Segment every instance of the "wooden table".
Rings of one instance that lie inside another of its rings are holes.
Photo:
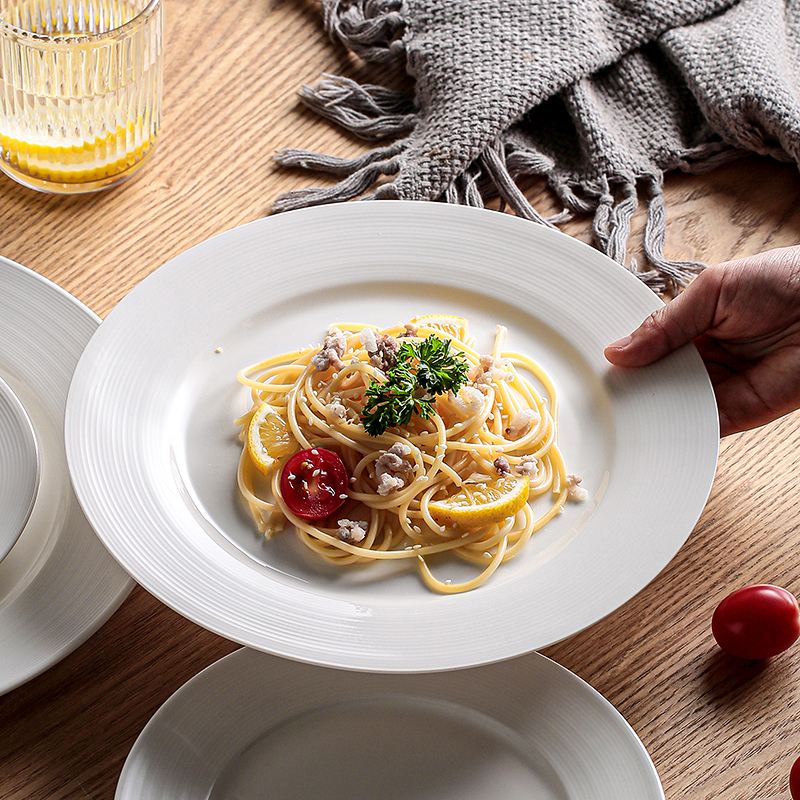
[[[282,146],[301,146],[342,155],[360,154],[366,146],[301,108],[294,95],[301,83],[314,83],[324,71],[401,87],[408,78],[368,70],[322,32],[317,5],[309,0],[166,0],[166,51],[163,137],[149,165],[126,186],[93,196],[61,197],[34,193],[0,177],[0,252],[57,282],[103,317],[136,284],[170,258],[213,235],[267,214],[272,200],[285,189],[321,184],[321,178],[277,169],[271,155]],[[800,450],[800,418],[795,414],[765,428],[723,440],[716,481],[705,511],[685,546],[656,580],[613,615],[544,652],[589,682],[624,714],[652,756],[669,800],[763,800],[788,797],[788,771],[800,748],[800,644],[768,663],[739,662],[720,653],[712,638],[709,625],[714,606],[733,588],[756,582],[774,582],[800,595],[800,504],[796,484],[797,454]],[[111,799],[124,760],[136,736],[158,707],[191,676],[238,646],[195,626],[137,587],[101,630],[48,672],[0,698],[0,798],[4,800]],[[800,241],[800,181],[796,167],[752,158],[701,176],[669,176],[665,189],[669,219],[666,254],[674,258],[695,258],[710,263]],[[525,194],[545,213],[558,211],[543,182],[531,181]],[[565,226],[568,232],[589,242],[590,220],[582,219]],[[631,253],[640,247],[645,216],[635,217]]]

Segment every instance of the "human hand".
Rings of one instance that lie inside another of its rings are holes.
[[[629,336],[607,346],[605,356],[612,364],[623,367],[642,366],[653,362],[688,342],[694,341],[708,371],[716,396],[722,436],[760,426],[800,407],[800,246],[772,250],[707,268],[677,297],[653,313]]]

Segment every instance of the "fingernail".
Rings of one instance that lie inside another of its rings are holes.
[[[606,349],[621,350],[625,348],[630,344],[632,340],[632,336],[628,335],[608,345]]]

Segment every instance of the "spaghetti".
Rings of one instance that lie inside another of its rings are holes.
[[[469,591],[485,582],[500,565],[520,552],[533,533],[559,513],[568,499],[583,499],[578,478],[568,475],[556,441],[557,398],[553,384],[542,368],[526,355],[504,350],[506,327],[498,326],[491,355],[479,355],[464,319],[432,316],[385,329],[359,323],[332,325],[323,345],[275,356],[240,370],[237,379],[251,390],[252,408],[237,421],[243,446],[238,472],[238,486],[258,530],[269,539],[290,522],[301,542],[331,564],[344,565],[384,559],[414,559],[427,586],[438,593]],[[414,413],[406,423],[372,435],[365,430],[365,410],[375,392],[388,384],[399,351],[408,353],[435,338],[465,366],[465,382],[458,390],[433,396],[416,387],[431,413]],[[291,510],[286,481],[296,478],[297,451],[309,454],[332,451],[345,466],[347,481],[345,487],[315,486],[337,496],[341,505],[322,519],[310,519]],[[435,578],[429,564],[431,555],[448,552],[479,567],[476,577],[455,584]],[[549,497],[546,510],[536,517],[528,500]],[[542,397],[530,377],[545,389]]]

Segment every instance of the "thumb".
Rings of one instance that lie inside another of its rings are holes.
[[[708,270],[694,280],[680,295],[649,315],[633,333],[608,345],[603,352],[608,361],[617,366],[630,367],[647,365],[688,343],[712,328],[718,296],[714,280],[704,279]]]

